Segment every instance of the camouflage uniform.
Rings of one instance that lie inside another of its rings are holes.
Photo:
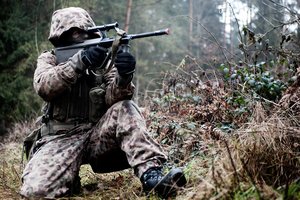
[[[101,87],[96,86],[89,74],[80,75],[75,72],[72,65],[83,65],[79,51],[66,62],[57,64],[55,55],[51,52],[44,52],[39,56],[34,76],[34,87],[36,91],[44,100],[52,105],[52,119],[42,125],[40,132],[41,137],[36,141],[31,157],[23,172],[22,179],[21,195],[27,197],[41,197],[54,198],[70,193],[82,164],[90,164],[95,172],[111,172],[132,167],[139,178],[148,168],[159,166],[166,160],[166,156],[159,145],[148,136],[144,119],[135,103],[131,99],[135,88],[131,82],[124,86],[118,86],[117,81],[119,77],[115,68],[103,75]],[[95,25],[86,11],[80,8],[67,8],[53,12],[49,41],[53,43],[66,31],[73,27],[84,29]],[[98,116],[91,116],[91,112],[97,110]],[[101,91],[94,95],[93,91]]]

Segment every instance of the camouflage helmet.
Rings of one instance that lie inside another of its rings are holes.
[[[53,13],[51,23],[50,31],[48,39],[53,44],[57,42],[62,34],[72,28],[78,28],[84,30],[85,30],[89,27],[95,26],[95,24],[93,20],[90,16],[87,11],[81,8],[77,7],[68,7],[70,8],[65,8],[57,10]]]

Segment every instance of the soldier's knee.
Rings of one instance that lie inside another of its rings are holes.
[[[130,100],[123,100],[122,102],[122,106],[128,107],[133,106],[135,105],[134,101]]]
[[[138,110],[138,106],[133,102],[135,101],[129,100],[123,100],[121,101],[120,101],[116,103],[112,106],[112,109],[136,109]]]
[[[132,100],[125,100],[123,101],[122,102],[122,106],[126,108],[129,108],[139,110],[139,108],[136,103]]]
[[[119,117],[121,113],[122,117],[124,115],[137,116],[141,116],[141,112],[139,108],[134,102],[135,101],[129,100],[125,100],[115,103],[110,109],[110,111],[115,111],[120,114],[118,114]]]

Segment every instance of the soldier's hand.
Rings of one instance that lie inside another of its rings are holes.
[[[86,67],[86,68],[93,67],[97,67],[101,65],[105,59],[107,54],[107,49],[97,46],[92,46],[82,51],[81,55],[81,59],[83,63]]]
[[[135,72],[136,61],[134,56],[128,52],[125,52],[119,51],[116,56],[115,62],[115,66],[117,69],[120,76],[126,76],[124,77],[131,75]]]

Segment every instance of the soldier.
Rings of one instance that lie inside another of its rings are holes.
[[[90,164],[94,172],[99,173],[116,171],[132,167],[136,175],[140,178],[144,191],[148,192],[154,190],[159,195],[166,197],[173,193],[177,188],[185,185],[186,181],[182,170],[176,168],[170,171],[167,175],[163,175],[162,165],[167,159],[158,143],[148,136],[144,120],[137,105],[131,99],[134,92],[134,86],[132,82],[136,63],[134,56],[127,52],[118,51],[113,68],[107,73],[97,74],[97,86],[95,82],[95,77],[91,71],[95,67],[101,65],[107,55],[107,50],[97,46],[93,46],[76,53],[65,62],[57,63],[55,52],[44,51],[38,58],[34,77],[34,87],[38,95],[48,104],[43,110],[42,124],[41,128],[35,131],[36,139],[30,151],[29,160],[23,172],[22,179],[21,196],[31,198],[56,198],[74,193],[80,184],[79,169],[82,164]],[[89,33],[85,31],[89,27],[96,26],[87,12],[81,8],[70,7],[58,10],[53,13],[49,37],[49,41],[56,47],[69,45],[93,38],[100,37],[102,33]]]

